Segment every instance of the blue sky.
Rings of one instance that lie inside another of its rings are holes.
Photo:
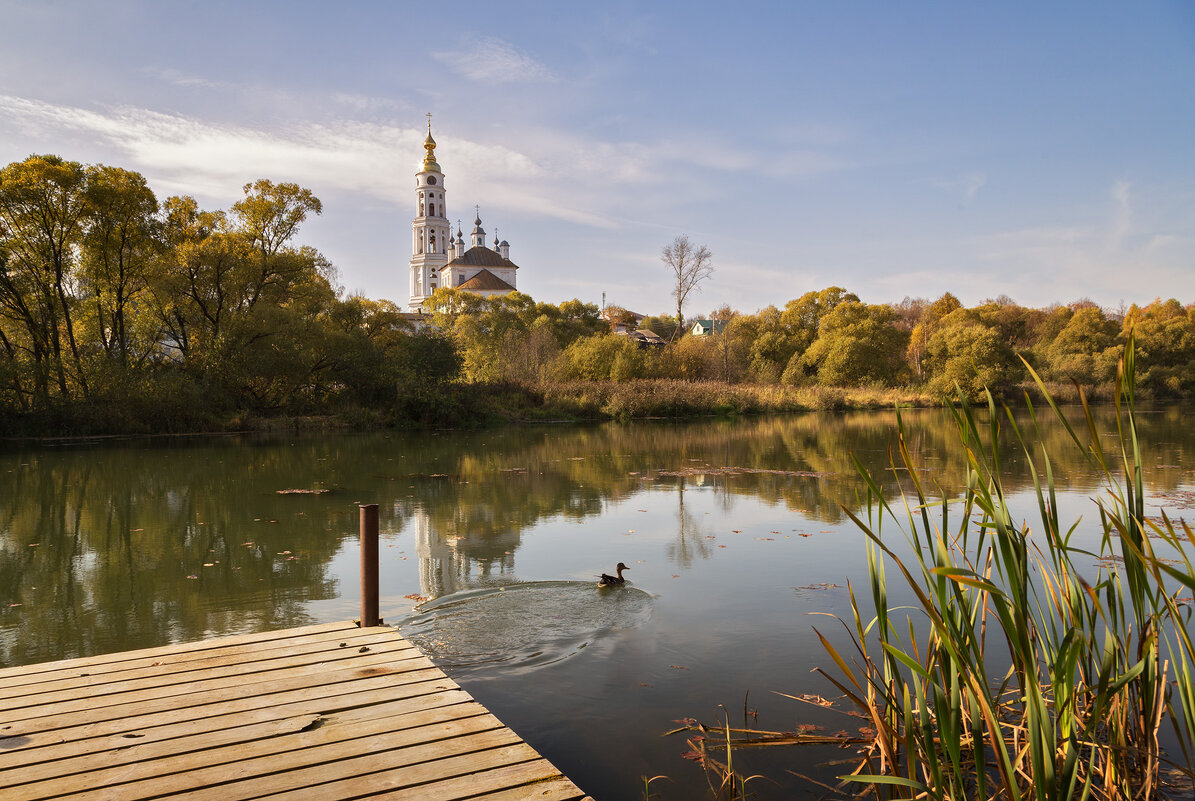
[[[430,111],[452,218],[470,224],[477,203],[487,232],[509,239],[522,290],[543,301],[607,299],[645,314],[674,307],[660,249],[681,232],[711,248],[717,272],[685,309],[688,316],[726,303],[747,313],[831,285],[842,285],[872,303],[953,292],[968,305],[1002,294],[1033,307],[1088,298],[1109,307],[1167,296],[1195,303],[1195,4],[1187,1],[1121,3],[707,2],[169,2],[0,0],[0,165],[40,152],[140,171],[158,195],[191,194],[207,208],[228,208],[251,180],[296,181],[321,197],[325,213],[305,226],[300,237],[332,259],[347,290],[405,303],[414,181]]]

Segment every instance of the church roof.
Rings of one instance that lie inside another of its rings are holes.
[[[476,267],[497,267],[517,269],[517,265],[508,259],[503,258],[499,253],[485,246],[475,246],[466,251],[461,257],[451,260],[445,267],[459,266]]]
[[[506,291],[514,291],[515,287],[504,281],[486,269],[483,269],[467,281],[454,288],[469,291],[491,290]]]

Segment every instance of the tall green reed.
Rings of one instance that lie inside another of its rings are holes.
[[[866,619],[852,586],[851,652],[845,655],[818,631],[838,674],[821,671],[870,719],[875,735],[863,764],[847,780],[870,784],[879,797],[947,799],[1160,799],[1174,770],[1191,775],[1195,724],[1195,654],[1188,629],[1190,613],[1178,593],[1195,589],[1190,556],[1195,539],[1187,523],[1146,517],[1141,452],[1136,432],[1135,369],[1131,336],[1116,378],[1116,448],[1107,450],[1080,389],[1087,441],[1075,431],[1038,376],[1029,369],[1053,413],[1104,480],[1096,503],[1100,535],[1098,554],[1074,545],[1079,521],[1065,528],[1059,516],[1052,466],[1031,401],[1029,407],[1033,436],[1027,437],[1009,412],[988,396],[986,425],[965,401],[951,411],[968,464],[967,489],[960,499],[934,494],[912,462],[900,418],[893,466],[907,469],[908,483],[898,500],[888,500],[875,478],[856,461],[867,490],[863,513],[848,512],[868,538],[869,586],[874,615]],[[998,440],[1010,435],[1017,440],[1033,475],[1040,537],[1027,522],[1017,524],[1002,485]],[[890,608],[887,567],[894,566],[915,599],[910,609]],[[1173,762],[1161,751],[1159,736],[1167,728],[1181,752]],[[884,525],[902,532],[912,555],[896,553]],[[1099,558],[1099,568],[1089,581],[1079,566]],[[1169,560],[1156,555],[1154,540],[1171,552]]]

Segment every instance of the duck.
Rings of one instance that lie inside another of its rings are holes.
[[[617,575],[613,576],[603,573],[600,578],[597,585],[599,588],[603,587],[618,586],[625,585],[626,579],[622,577],[623,570],[630,570],[624,563],[619,562],[616,568]]]

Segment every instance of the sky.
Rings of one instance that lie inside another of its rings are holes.
[[[836,284],[875,304],[952,293],[969,306],[1003,294],[1028,307],[1090,299],[1107,308],[1171,297],[1195,303],[1195,4],[1185,0],[1042,2],[610,2],[249,2],[0,0],[0,166],[42,153],[141,172],[158,197],[193,195],[205,209],[228,209],[256,178],[299,183],[321,198],[324,213],[306,222],[298,237],[333,261],[345,291],[406,304],[415,183],[429,112],[451,220],[462,220],[467,241],[476,204],[487,233],[509,241],[520,290],[541,301],[608,301],[648,315],[673,311],[671,274],[659,254],[682,233],[713,252],[714,273],[684,307],[687,318],[726,304],[748,313]]]

